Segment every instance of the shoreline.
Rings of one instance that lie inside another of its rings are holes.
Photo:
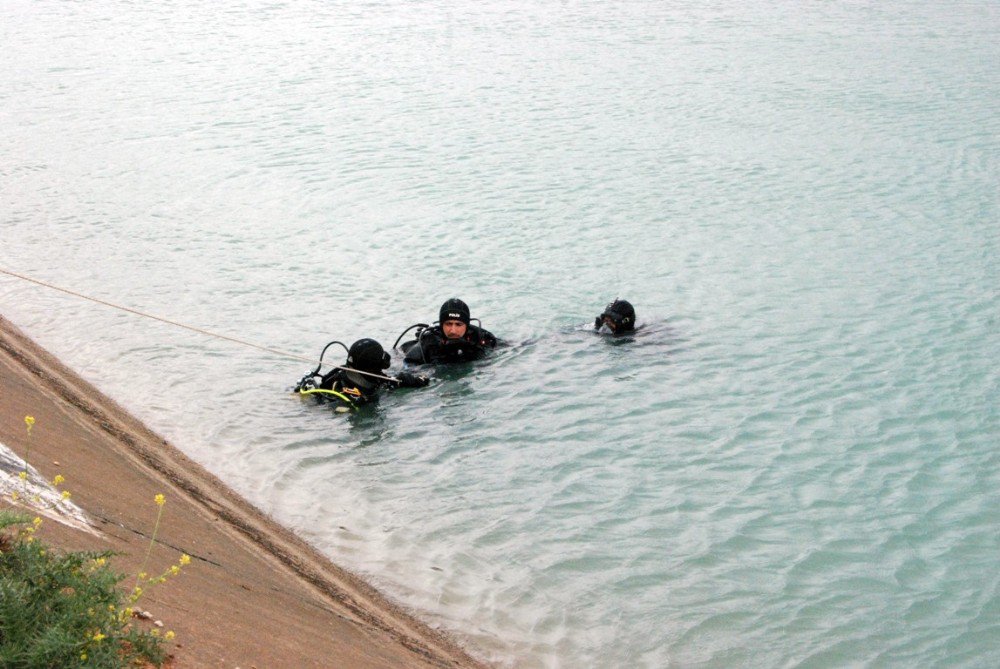
[[[167,497],[161,529],[150,559],[150,572],[175,560],[181,551],[193,558],[180,576],[152,589],[140,602],[178,636],[164,648],[174,657],[171,666],[287,667],[464,667],[486,669],[489,665],[473,658],[449,637],[415,618],[359,577],[333,563],[297,535],[268,517],[34,342],[0,314],[0,441],[21,455],[30,447],[29,462],[48,480],[61,473],[74,502],[88,514],[96,535],[48,519],[39,533],[42,539],[66,550],[115,550],[115,569],[134,575],[145,553],[155,517],[154,495],[161,493]],[[29,438],[22,419],[31,414],[37,421]]]

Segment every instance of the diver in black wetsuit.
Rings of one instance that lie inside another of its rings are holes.
[[[412,364],[435,364],[472,361],[483,357],[498,344],[497,338],[479,325],[472,325],[469,307],[459,298],[451,298],[440,307],[438,324],[433,326],[418,325],[417,335],[415,339],[402,344],[401,349],[405,353],[404,362]]]
[[[635,329],[636,314],[632,305],[627,300],[616,299],[612,303],[608,304],[602,313],[596,317],[594,326],[597,331],[614,335],[619,335],[631,332]]]
[[[354,342],[348,351],[346,363],[323,375],[319,374],[319,368],[303,377],[293,391],[303,395],[313,395],[339,403],[343,410],[354,410],[361,406],[375,401],[382,389],[404,387],[410,388],[425,386],[430,382],[427,377],[404,370],[394,377],[385,375],[384,370],[390,366],[390,356],[376,340],[365,338]]]

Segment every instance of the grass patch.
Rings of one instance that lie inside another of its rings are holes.
[[[125,576],[110,569],[110,552],[62,552],[48,547],[34,535],[41,520],[8,510],[0,510],[0,667],[13,668],[160,666],[165,658],[158,630],[148,631],[133,624],[130,597],[118,586]]]

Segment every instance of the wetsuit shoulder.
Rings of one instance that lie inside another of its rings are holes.
[[[481,327],[470,325],[469,328],[469,333],[467,336],[471,341],[481,347],[495,348],[498,342],[497,338],[489,331]]]

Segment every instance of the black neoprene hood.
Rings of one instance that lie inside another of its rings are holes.
[[[457,298],[451,298],[442,305],[439,312],[439,322],[443,323],[448,320],[458,320],[468,325],[471,319],[468,304]]]

